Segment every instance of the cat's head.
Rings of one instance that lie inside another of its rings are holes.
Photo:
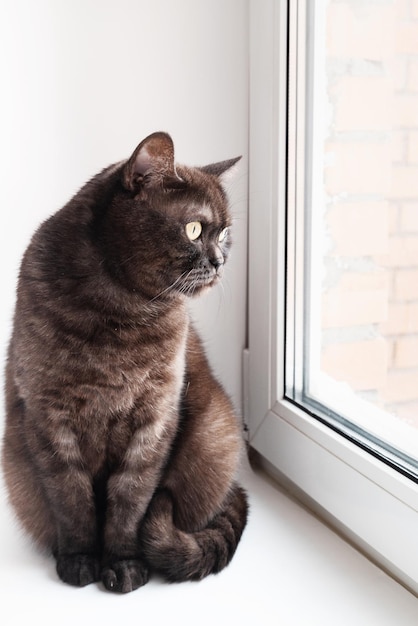
[[[120,171],[119,186],[107,211],[105,234],[107,258],[114,273],[127,288],[140,291],[148,297],[154,299],[171,297],[176,294],[194,296],[219,281],[231,246],[231,217],[225,192],[222,186],[222,179],[238,161],[240,157],[198,168],[175,165],[173,142],[168,134],[159,132],[151,135],[142,141]]]

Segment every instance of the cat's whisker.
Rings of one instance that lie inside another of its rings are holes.
[[[171,291],[175,288],[178,283],[180,283],[183,278],[188,276],[187,275],[191,273],[189,272],[183,272],[175,281],[166,288],[160,292],[150,300],[150,304],[151,303],[158,299],[166,293]]]

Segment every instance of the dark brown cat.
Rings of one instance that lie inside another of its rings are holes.
[[[110,166],[87,183],[64,208],[47,220],[35,234],[21,265],[14,328],[7,365],[7,418],[3,449],[3,464],[10,500],[21,523],[36,542],[54,554],[62,581],[81,586],[101,579],[107,589],[126,593],[146,583],[151,570],[160,572],[171,581],[202,578],[225,567],[233,556],[247,519],[247,497],[236,481],[242,446],[241,428],[226,394],[213,376],[186,309],[186,299],[217,283],[230,247],[230,216],[220,178],[238,159],[199,168],[175,167],[173,143],[166,133],[156,133],[143,140],[128,161]]]

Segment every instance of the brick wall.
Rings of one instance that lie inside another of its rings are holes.
[[[326,270],[322,300],[322,369],[338,380],[346,380],[354,390],[379,406],[397,414],[402,419],[418,427],[418,0],[328,0],[326,9],[327,29],[326,54],[326,107],[332,112],[329,127],[324,143],[325,160],[324,183],[327,201],[325,217],[328,248],[324,261]]]

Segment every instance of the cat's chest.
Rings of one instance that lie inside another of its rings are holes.
[[[85,366],[84,381],[80,379],[75,392],[82,400],[74,415],[82,457],[94,473],[105,464],[112,466],[117,465],[129,456],[131,448],[139,446],[145,455],[147,447],[154,449],[160,445],[161,435],[171,438],[177,426],[179,402],[184,379],[185,363],[185,341],[181,339],[174,344],[160,345],[160,350],[137,350],[132,346],[123,350],[107,350],[107,358],[103,358],[101,364],[96,362]]]
[[[183,380],[185,365],[185,342],[183,337],[173,337],[167,341],[155,342],[150,346],[133,335],[129,341],[103,345],[99,350],[93,346],[85,351],[75,369],[81,368],[75,378],[75,390],[84,400],[80,406],[80,412],[111,415],[132,411],[132,407],[158,406],[164,398],[172,400],[178,394]]]

